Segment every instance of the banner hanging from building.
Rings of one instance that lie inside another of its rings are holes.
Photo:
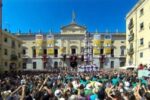
[[[35,38],[36,45],[37,47],[41,47],[43,44],[43,35],[36,35]]]
[[[94,55],[99,55],[100,53],[100,49],[98,48],[93,48],[93,51]]]
[[[105,55],[110,54],[111,54],[111,48],[109,47],[105,47],[104,49],[104,53]]]
[[[48,48],[53,47],[54,47],[54,36],[52,35],[47,35],[47,46]]]
[[[107,34],[105,35],[104,36],[104,47],[111,47],[112,43],[112,38],[111,34]]]
[[[47,54],[50,55],[54,55],[54,48],[47,48]]]
[[[94,34],[93,41],[93,45],[95,46],[99,46],[97,47],[101,46],[101,35],[100,34],[96,34],[95,36]]]
[[[43,52],[42,48],[38,47],[36,48],[36,52],[38,56],[42,56]]]

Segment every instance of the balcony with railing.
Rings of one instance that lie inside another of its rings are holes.
[[[128,56],[129,54],[130,56],[134,54],[134,49],[133,48],[129,48],[127,52],[128,52]]]
[[[128,25],[128,29],[130,30],[134,27],[133,20],[134,19],[131,19]]]
[[[134,34],[130,34],[128,40],[130,42],[134,40]]]
[[[15,54],[11,54],[10,59],[12,61],[14,61],[18,60],[18,56]]]

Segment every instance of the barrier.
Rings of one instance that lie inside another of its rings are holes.
[[[99,69],[96,65],[92,64],[94,65],[82,65],[78,66],[78,72],[88,72],[99,71]]]

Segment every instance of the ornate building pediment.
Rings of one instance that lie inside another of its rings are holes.
[[[66,26],[63,26],[61,29],[61,34],[85,34],[86,32],[86,28],[83,26],[77,25],[76,23],[72,23]]]
[[[74,34],[72,35],[77,34],[85,34],[86,32],[86,27],[84,26],[78,25],[75,20],[75,16],[76,18],[74,11],[72,14],[72,22],[68,25],[62,27],[61,30],[61,34],[68,34],[66,35],[70,34]]]
[[[64,26],[60,29],[65,30],[85,30],[87,29],[83,26],[77,25],[76,23],[72,23],[66,26]]]

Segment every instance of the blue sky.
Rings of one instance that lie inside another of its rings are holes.
[[[71,22],[72,12],[74,10],[76,14],[76,19],[78,24],[86,26],[89,32],[95,32],[96,28],[100,32],[104,32],[107,30],[110,32],[115,32],[117,28],[119,32],[125,32],[125,17],[126,15],[135,4],[138,0],[3,0],[3,11],[2,15],[3,19],[2,20],[3,29],[6,28],[10,30],[12,32],[17,32],[20,28],[21,32],[28,32],[30,28],[32,32],[37,32],[40,30],[43,32],[47,32],[51,29],[54,32],[60,32],[60,28],[65,25],[67,25]]]

